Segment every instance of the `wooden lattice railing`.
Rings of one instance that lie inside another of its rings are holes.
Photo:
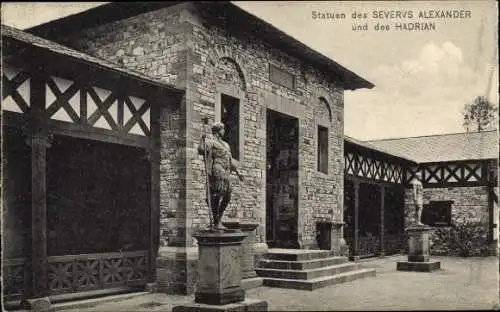
[[[106,253],[54,256],[48,257],[47,262],[47,277],[49,294],[54,295],[127,286],[136,286],[145,285],[147,281],[149,260],[148,262],[148,251],[134,251],[130,252]],[[25,259],[4,259],[2,275],[3,281],[3,290],[4,300],[9,301],[14,301],[22,298],[24,291],[24,286],[26,262]]]
[[[371,257],[380,255],[382,251],[381,249],[380,236],[368,236],[364,237],[358,237],[357,246],[355,255],[361,257]],[[384,235],[383,242],[383,251],[385,255],[397,254],[404,250],[407,242],[405,234],[396,234],[394,235]],[[354,237],[346,237],[345,239],[350,248],[350,255],[353,256],[354,254],[353,249],[354,241]]]
[[[148,270],[148,251],[135,251],[133,252],[109,253],[57,256],[48,257],[48,287],[51,294],[56,294],[76,292],[102,289],[123,286],[136,286],[146,283]]]

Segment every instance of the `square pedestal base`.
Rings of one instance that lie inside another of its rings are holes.
[[[246,300],[237,303],[233,303],[224,305],[212,305],[196,303],[192,303],[173,307],[172,312],[224,312],[228,311],[233,312],[250,312],[267,311],[268,307],[267,301],[259,300],[246,299]]]
[[[440,268],[440,261],[417,262],[404,261],[400,261],[402,262],[397,262],[397,270],[400,271],[405,271],[424,272],[430,272],[441,269]]]
[[[213,292],[215,291],[207,292],[195,292],[195,302],[213,305],[223,305],[227,304],[240,302],[245,299],[245,292],[243,288],[239,287],[236,287],[232,289],[227,289],[221,292]]]
[[[242,279],[241,285],[244,290],[247,290],[263,286],[263,280],[265,280],[261,277],[252,277],[254,278],[250,278]]]

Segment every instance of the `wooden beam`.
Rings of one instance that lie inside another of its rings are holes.
[[[389,187],[393,187],[395,186],[405,184],[403,183],[398,183],[386,181],[378,180],[374,180],[369,178],[347,174],[344,174],[344,178],[347,180],[353,181],[357,181],[368,184],[375,185],[383,185]]]
[[[46,213],[46,150],[50,145],[50,138],[47,129],[43,113],[45,106],[45,94],[44,83],[40,73],[35,71],[31,78],[30,108],[28,126],[26,129],[27,139],[27,144],[31,146],[31,183],[32,187],[31,192],[32,196],[31,211],[32,216],[31,225],[31,258],[28,262],[28,277],[29,285],[26,290],[26,299],[42,298],[48,296],[47,273],[47,249],[46,230],[47,226]]]
[[[379,256],[383,256],[385,255],[384,244],[384,238],[385,218],[385,193],[386,189],[385,186],[381,185],[380,188],[380,196],[381,194],[380,201],[380,252]]]
[[[359,210],[358,212],[359,200],[359,190],[360,184],[358,180],[354,180],[354,222],[354,234],[353,253],[352,253],[355,260],[357,259],[358,255],[357,249],[358,243],[358,218]]]
[[[89,126],[83,126],[78,124],[52,120],[48,121],[48,128],[53,134],[98,141],[109,143],[118,144],[142,148],[149,148],[149,144],[150,138],[145,136],[132,135],[128,134],[120,134],[115,131],[96,128]]]
[[[151,186],[150,190],[151,194],[150,211],[150,237],[149,260],[149,271],[148,282],[154,282],[156,279],[156,259],[159,246],[160,228],[160,163],[161,153],[160,124],[159,119],[160,113],[160,109],[159,105],[151,105],[151,118],[150,125],[151,129],[150,148],[150,165],[151,173],[150,177],[151,181]]]
[[[31,155],[32,175],[31,181],[32,185],[32,253],[31,262],[32,276],[31,280],[32,286],[32,296],[35,298],[47,296],[47,250],[46,229],[47,225],[46,214],[46,149],[51,146],[47,134],[36,133],[29,139],[32,151]]]

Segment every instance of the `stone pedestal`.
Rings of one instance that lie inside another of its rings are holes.
[[[223,225],[230,229],[235,230],[241,230],[247,236],[243,239],[242,246],[241,260],[242,280],[242,286],[245,290],[261,286],[263,285],[263,278],[258,277],[255,268],[255,263],[254,259],[255,253],[254,249],[255,235],[255,230],[258,226],[258,223],[242,222],[223,222]]]
[[[319,240],[318,244],[320,249],[327,250],[333,250],[335,255],[338,256],[345,255],[347,246],[343,237],[342,232],[342,227],[344,224],[344,222],[334,221],[321,221],[317,223],[317,229],[319,236]]]
[[[440,269],[440,261],[430,261],[429,256],[429,243],[430,227],[423,225],[415,225],[410,227],[406,230],[408,237],[408,245],[409,249],[408,254],[408,261],[402,261],[397,263],[397,271],[406,271],[429,272]]]
[[[241,246],[246,234],[238,230],[228,230],[226,231],[205,231],[197,233],[193,236],[198,240],[199,259],[198,266],[198,281],[195,293],[195,302],[193,303],[174,307],[172,312],[197,311],[267,311],[267,302],[255,300],[245,300],[245,292],[241,285],[242,274],[241,265]]]

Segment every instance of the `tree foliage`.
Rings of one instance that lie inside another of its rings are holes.
[[[471,132],[475,131],[479,132],[488,130],[492,130],[496,129],[497,123],[497,118],[498,107],[491,103],[486,97],[482,96],[478,96],[470,103],[465,104],[463,113],[464,119],[463,125],[467,132]]]

